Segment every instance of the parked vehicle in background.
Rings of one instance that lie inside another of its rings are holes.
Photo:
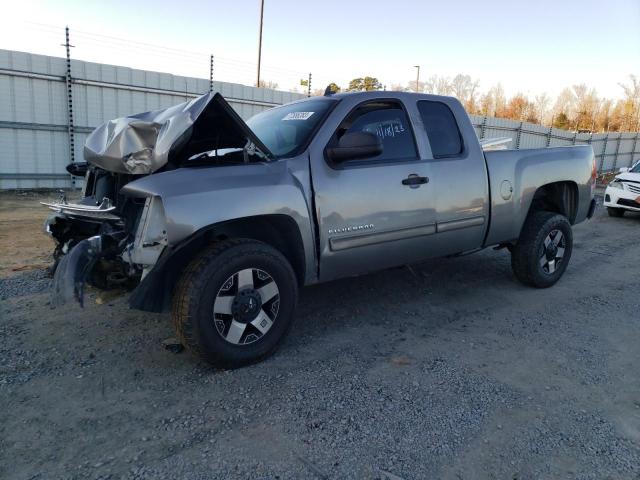
[[[509,249],[515,276],[526,285],[543,288],[556,284],[566,269],[572,253],[572,226],[593,215],[596,168],[592,146],[484,151],[463,106],[455,98],[399,92],[365,92],[314,97],[261,112],[245,124],[217,92],[165,110],[150,112],[108,122],[89,136],[84,150],[88,164],[70,167],[78,173],[86,169],[84,198],[79,204],[57,203],[47,205],[56,212],[48,220],[47,229],[57,241],[56,255],[60,260],[53,279],[57,300],[81,299],[85,280],[104,289],[114,284],[134,286],[130,301],[132,307],[150,311],[170,310],[179,338],[193,353],[219,367],[237,367],[263,358],[275,349],[292,325],[299,287],[437,257],[471,253],[490,246]],[[490,148],[498,148],[499,142],[484,142]]]
[[[640,212],[640,162],[638,162],[630,168],[620,168],[619,173],[607,187],[605,191],[604,205],[607,209],[608,215],[616,217],[622,217],[626,211],[633,211]]]

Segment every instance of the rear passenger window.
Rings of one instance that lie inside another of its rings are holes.
[[[431,101],[418,101],[418,107],[431,147],[434,158],[442,158],[454,156],[461,154],[463,150],[462,138],[457,123],[453,114],[449,107],[443,103]]]

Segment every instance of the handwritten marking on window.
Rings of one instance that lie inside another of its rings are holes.
[[[394,119],[390,120],[367,125],[362,130],[374,134],[382,139],[387,138],[393,138],[405,132],[406,130],[402,123],[401,119]]]

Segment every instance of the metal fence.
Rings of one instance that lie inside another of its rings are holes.
[[[211,89],[221,92],[233,108],[245,119],[265,109],[301,98],[307,95],[228,83],[74,60],[5,50],[0,50],[0,189],[31,188],[64,188],[77,186],[73,177],[66,173],[65,167],[70,161],[83,159],[83,147],[87,136],[93,129],[107,120],[135,113],[168,107],[203,94]]]
[[[211,89],[220,91],[242,117],[247,118],[265,109],[301,98],[306,95],[237,84],[61,58],[4,50],[0,50],[0,189],[31,188],[61,188],[77,186],[73,177],[66,173],[65,166],[74,159],[81,160],[83,146],[87,135],[97,126],[110,119],[138,112],[164,108],[195,97]],[[529,123],[489,117],[470,116],[479,138],[512,137],[510,148],[532,148],[590,143],[593,147],[601,173],[629,166],[640,159],[640,143],[638,133],[606,133],[598,134],[576,133]]]
[[[498,118],[470,115],[471,119],[479,138],[508,137],[512,139],[507,148],[523,149],[589,144],[593,147],[599,173],[605,173],[615,171],[621,167],[628,167],[640,160],[640,132],[579,133],[563,130],[530,123]]]

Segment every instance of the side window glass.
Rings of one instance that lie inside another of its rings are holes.
[[[453,114],[449,107],[443,103],[431,101],[418,101],[418,109],[420,114],[429,140],[434,158],[443,158],[456,156],[462,153],[463,149],[462,137],[459,130],[457,123]]]
[[[367,132],[378,136],[383,144],[383,152],[378,156],[366,160],[366,162],[374,161],[375,162],[418,158],[411,126],[403,109],[395,105],[389,107],[363,107],[357,110],[338,132],[338,138],[346,133],[357,132]]]

